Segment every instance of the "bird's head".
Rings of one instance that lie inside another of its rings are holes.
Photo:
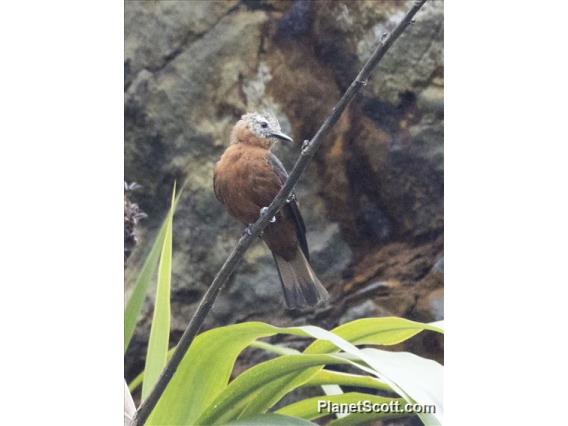
[[[292,138],[282,132],[278,121],[271,113],[248,113],[242,116],[233,129],[231,136],[231,143],[243,143],[262,147],[268,149],[276,142],[281,141],[289,143],[293,142]]]

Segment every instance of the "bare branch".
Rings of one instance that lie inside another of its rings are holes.
[[[215,277],[212,283],[204,295],[194,315],[183,334],[170,360],[149,396],[140,406],[134,420],[135,425],[140,426],[145,422],[160,398],[200,328],[206,316],[210,310],[220,290],[230,277],[242,259],[245,252],[268,224],[270,220],[286,203],[299,179],[308,166],[322,142],[356,94],[366,85],[370,75],[384,55],[411,22],[413,17],[427,0],[416,0],[413,6],[392,32],[381,39],[376,48],[359,73],[333,109],[331,113],[325,120],[311,141],[304,143],[301,153],[292,170],[286,182],[268,208],[241,238]]]

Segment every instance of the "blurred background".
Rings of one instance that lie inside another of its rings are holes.
[[[148,216],[141,220],[130,218],[125,229],[126,294],[167,210],[174,181],[187,184],[174,219],[174,257],[172,291],[172,343],[177,342],[203,294],[242,233],[243,227],[228,215],[212,191],[213,166],[227,146],[230,129],[244,112],[269,110],[277,116],[284,130],[298,142],[312,137],[384,33],[391,31],[411,5],[409,1],[220,0],[216,1],[125,1],[125,180],[143,186],[127,192],[126,212],[134,216],[141,210]],[[260,241],[251,247],[231,281],[221,292],[204,328],[257,319],[277,325],[315,324],[329,329],[340,323],[362,317],[395,315],[422,321],[443,320],[443,1],[428,1],[411,25],[386,55],[366,87],[343,116],[298,184],[296,194],[305,220],[314,269],[332,295],[331,307],[303,312],[285,311],[279,281],[271,254]],[[152,309],[151,294],[125,358],[126,379],[130,380],[143,369]],[[432,332],[411,339],[405,348],[442,362],[444,342]],[[274,153],[291,169],[300,147],[277,146]],[[239,361],[238,368],[244,368],[260,354],[248,350]]]

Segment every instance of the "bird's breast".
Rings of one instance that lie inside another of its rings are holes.
[[[244,224],[252,223],[258,219],[260,208],[264,206],[263,193],[269,201],[275,196],[274,189],[265,184],[268,174],[266,157],[267,151],[260,149],[250,148],[233,145],[227,149],[215,167],[215,193],[225,206],[230,214]]]

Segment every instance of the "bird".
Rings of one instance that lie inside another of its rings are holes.
[[[214,193],[232,217],[248,227],[262,215],[287,180],[288,174],[282,162],[271,152],[271,148],[278,142],[293,144],[293,139],[282,132],[279,122],[273,114],[252,112],[243,115],[234,126],[230,134],[230,143],[215,166],[213,180]],[[306,228],[294,194],[268,224],[261,235],[273,256],[281,283],[286,307],[291,310],[301,309],[326,303],[329,298],[328,292],[316,275],[309,262],[310,257],[306,234]]]

